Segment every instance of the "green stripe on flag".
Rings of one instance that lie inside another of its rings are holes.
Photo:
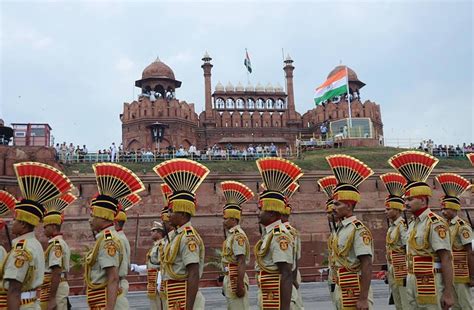
[[[314,98],[315,104],[318,105],[322,103],[322,102],[326,100],[345,93],[347,92],[347,85],[343,85],[339,87],[331,90],[325,93],[320,97],[316,98]]]

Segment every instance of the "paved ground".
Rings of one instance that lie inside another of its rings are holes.
[[[303,283],[301,286],[301,292],[306,310],[321,309],[332,309],[329,299],[327,284],[319,282],[313,282],[311,283]],[[388,306],[388,297],[389,295],[388,286],[381,281],[372,280],[372,288],[374,295],[375,305],[374,309],[381,310],[396,309],[392,306]],[[213,310],[226,309],[224,297],[221,294],[220,288],[202,288],[201,290],[206,300],[206,309]],[[149,304],[145,292],[131,292],[128,296],[131,309],[142,310],[149,309]],[[71,296],[70,300],[72,304],[72,309],[77,310],[87,309],[85,298],[84,296]],[[251,285],[250,292],[250,301],[252,309],[257,309],[256,304],[256,287]]]

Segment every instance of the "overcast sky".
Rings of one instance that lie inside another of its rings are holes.
[[[199,114],[204,108],[202,57],[206,50],[213,57],[212,86],[219,82],[246,83],[246,72],[243,64],[245,48],[249,51],[253,69],[250,81],[284,85],[282,47],[294,60],[294,76],[296,108],[301,114],[314,107],[313,98],[314,88],[324,82],[329,72],[341,61],[356,71],[360,80],[367,84],[361,91],[362,98],[380,103],[386,140],[392,145],[396,139],[433,139],[435,143],[458,144],[473,142],[473,1],[441,1],[326,1],[248,2],[244,1],[172,2],[138,1],[128,2],[90,1],[1,1],[1,79],[0,116],[6,124],[22,122],[46,122],[51,125],[56,142],[86,144],[91,152],[121,141],[121,123],[119,118],[124,102],[131,102],[140,91],[132,85],[141,77],[142,70],[158,56],[173,69],[177,79],[183,82],[176,95],[181,100],[194,103]]]

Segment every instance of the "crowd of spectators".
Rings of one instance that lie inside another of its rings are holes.
[[[248,160],[268,156],[278,156],[287,157],[291,156],[291,148],[288,146],[278,148],[275,144],[249,144],[247,147],[243,146],[234,146],[230,143],[224,146],[220,146],[215,144],[202,150],[197,149],[196,145],[191,145],[186,149],[182,144],[178,147],[171,145],[159,150],[157,149],[151,149],[123,150],[122,145],[116,147],[114,142],[108,149],[101,149],[94,153],[90,153],[85,145],[81,148],[78,144],[76,148],[72,142],[68,147],[66,143],[59,145],[59,142],[55,147],[56,156],[57,160],[63,163],[82,162],[153,162],[157,160],[176,158],[188,158],[196,160],[230,160],[235,159]]]
[[[453,145],[443,145],[441,144],[437,145],[430,139],[424,140],[420,143],[418,149],[426,152],[434,156],[439,157],[446,157],[465,156],[466,153],[470,153],[474,152],[474,143],[469,144],[465,143],[461,146],[459,144],[455,146]]]

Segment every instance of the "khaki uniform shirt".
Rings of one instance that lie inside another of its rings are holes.
[[[245,263],[248,264],[250,259],[250,247],[247,235],[240,226],[241,225],[237,225],[228,230],[228,234],[223,246],[222,257],[222,264],[226,265],[230,263],[236,263],[237,261],[236,257],[239,255],[244,255],[245,259]]]
[[[391,222],[387,232],[386,242],[387,256],[389,255],[389,251],[403,252],[404,253],[406,252],[407,234],[407,227],[404,219],[400,216],[393,222]]]
[[[102,284],[107,281],[107,277],[106,268],[115,267],[119,270],[123,259],[124,252],[121,245],[121,242],[115,229],[113,226],[111,226],[103,230],[96,235],[96,242],[95,246],[99,247],[97,257],[92,263],[90,275],[90,281],[95,284]],[[103,238],[106,231],[109,231],[112,237],[109,239]],[[89,252],[88,259],[90,259],[91,252],[90,254]]]
[[[165,273],[166,275],[166,270],[163,266],[164,256],[167,245],[173,239],[175,235],[175,230],[168,231],[168,235],[161,239],[158,244],[159,250],[159,254],[160,270],[163,281],[164,280],[166,279]]]
[[[448,229],[444,220],[428,208],[410,222],[407,234],[408,235],[407,244],[408,265],[410,270],[412,262],[411,256],[433,256],[436,264],[440,262],[439,256],[435,252],[439,250],[446,250],[451,251],[451,243]],[[441,268],[439,266],[434,268]]]
[[[64,240],[61,234],[52,238],[48,242],[48,248],[45,253],[45,273],[52,273],[51,267],[57,266],[61,268],[61,272],[65,273],[69,272],[70,266],[70,248]]]
[[[341,221],[335,234],[332,240],[333,244],[332,251],[333,249],[334,266],[338,268],[344,267],[353,270],[359,270],[360,264],[359,256],[369,255],[373,258],[373,239],[370,230],[360,221],[354,215]]]
[[[16,280],[22,283],[22,292],[34,290],[39,287],[43,283],[45,267],[44,251],[41,245],[37,239],[34,232],[30,232],[15,238],[12,242],[12,249],[8,255],[4,267],[4,280]],[[27,275],[31,276],[31,280],[25,282]],[[5,281],[5,288],[8,289],[8,281]]]
[[[301,257],[301,240],[299,236],[299,233],[296,228],[292,226],[289,222],[284,222],[286,223],[283,223],[292,236],[294,241],[293,244],[294,245],[293,254],[294,258],[293,263],[293,271],[296,267],[296,263]]]
[[[279,220],[265,227],[261,242],[256,246],[257,256],[255,270],[260,271],[264,270],[274,272],[278,270],[276,263],[284,263],[293,264],[294,260],[294,247],[293,243],[294,241],[292,236],[283,223]]]
[[[4,261],[6,257],[7,253],[3,246],[0,246],[0,271],[3,267]],[[2,290],[3,286],[3,282],[2,273],[4,272],[0,272],[0,290]]]
[[[449,223],[450,234],[452,245],[453,250],[458,250],[456,251],[464,250],[464,246],[472,243],[472,229],[469,224],[457,216],[456,215]]]
[[[130,244],[128,239],[123,231],[124,230],[116,231],[121,243],[121,245],[124,251],[123,260],[121,265],[119,269],[119,277],[122,278],[126,277],[130,268],[130,264],[131,252]]]
[[[170,243],[166,245],[164,256],[164,262],[162,262],[162,268],[164,267],[167,271],[162,275],[164,280],[174,279],[175,280],[182,280],[187,278],[187,273],[186,266],[195,263],[199,264],[199,276],[202,276],[204,265],[204,258],[205,252],[204,245],[201,238],[197,232],[192,226],[191,222],[188,222],[177,229],[170,240]]]
[[[147,262],[146,260],[147,265],[147,269],[159,269],[160,267],[160,256],[159,249],[163,239],[162,239],[155,241],[153,245],[150,249],[147,254]]]

